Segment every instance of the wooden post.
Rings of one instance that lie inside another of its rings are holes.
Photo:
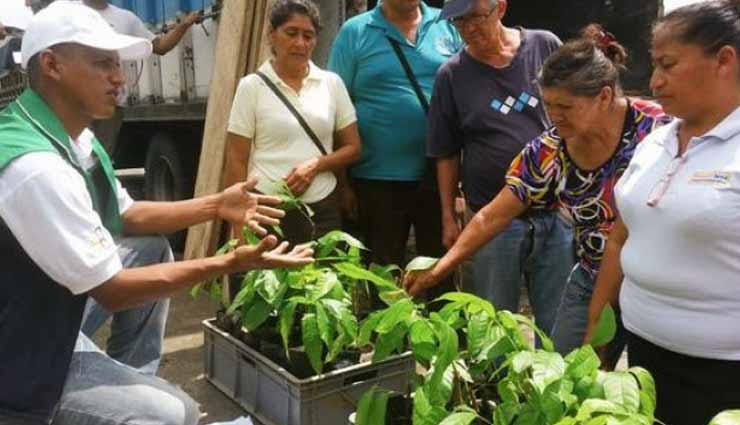
[[[259,51],[263,41],[266,0],[226,0],[220,17],[217,45],[214,61],[213,75],[209,95],[200,160],[195,188],[195,196],[202,196],[219,192],[222,188],[222,182],[225,159],[225,140],[232,101],[239,81],[246,73],[254,70],[259,59],[264,57]],[[213,253],[219,237],[221,226],[220,221],[212,221],[191,228],[188,233],[184,255],[186,259],[201,258]]]

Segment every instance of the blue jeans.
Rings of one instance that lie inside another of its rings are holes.
[[[162,347],[169,304],[169,299],[155,301],[140,307],[114,313],[109,312],[90,297],[86,306],[81,331],[90,338],[112,315],[111,332],[106,344],[107,354],[113,359],[151,375],[155,375],[161,359]],[[133,268],[174,261],[173,255],[167,239],[161,236],[148,236],[144,237],[127,237],[117,240],[118,252],[124,268]]]
[[[196,425],[200,415],[197,403],[182,391],[160,378],[142,373],[138,370],[113,360],[104,353],[81,332],[76,345],[58,410],[51,425],[121,425],[125,424]]]
[[[592,297],[595,280],[579,265],[575,265],[571,273],[558,310],[556,322],[553,328],[552,334],[555,350],[564,356],[573,350],[582,346],[588,320],[588,308]],[[626,343],[626,334],[618,310],[616,310],[617,330],[615,337],[607,348],[606,360],[608,368],[613,368],[617,363]]]
[[[573,240],[572,226],[564,221],[557,212],[546,212],[526,218],[515,219],[508,228],[481,248],[473,257],[473,287],[475,294],[492,302],[496,308],[518,313],[522,283],[527,286],[530,303],[533,309],[537,326],[549,335],[555,320],[557,310],[568,275],[574,263]]]

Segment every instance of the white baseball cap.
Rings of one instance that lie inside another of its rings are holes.
[[[118,33],[110,26],[98,12],[78,1],[57,0],[33,16],[27,27],[22,41],[21,54],[23,68],[27,68],[28,62],[34,55],[50,47],[63,43],[74,43],[98,49],[110,51],[117,51],[121,60],[134,60],[144,58],[152,54],[152,43],[147,39],[129,36]]]

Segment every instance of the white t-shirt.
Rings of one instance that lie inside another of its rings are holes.
[[[105,9],[101,10],[95,9],[113,28],[116,32],[127,35],[143,38],[152,42],[156,37],[134,13],[128,10],[120,8],[114,5],[110,4]],[[128,98],[128,87],[124,84],[116,99],[119,106],[125,106]]]
[[[228,132],[250,139],[252,143],[248,166],[249,174],[260,177],[257,189],[265,193],[275,193],[274,183],[288,176],[293,167],[309,159],[319,157],[321,153],[294,116],[258,75],[251,74],[241,79],[234,98],[228,126]],[[320,69],[311,62],[308,76],[304,79],[301,91],[297,93],[279,78],[268,60],[259,68],[278,88],[300,113],[320,140],[328,153],[333,152],[333,134],[356,122],[356,113],[345,86],[340,77],[334,73]],[[317,202],[330,194],[336,186],[336,179],[331,172],[319,173],[301,197],[303,201],[310,203]]]
[[[630,164],[615,189],[617,205],[630,235],[621,253],[621,264],[625,275],[620,296],[620,304],[625,327],[635,334],[663,348],[690,356],[727,360],[740,360],[740,215],[740,107],[704,136],[692,139],[683,158],[677,158],[679,121],[675,121],[649,135],[638,148]],[[659,182],[670,170],[676,170],[663,195],[654,207],[647,206],[647,200],[660,192]]]
[[[103,227],[100,217],[95,211],[83,177],[62,158],[56,154],[47,152],[28,153],[12,161],[0,174],[0,215],[20,244],[33,261],[49,276],[75,294],[87,292],[110,279],[122,269],[115,242],[109,232]],[[81,166],[88,168],[94,164],[92,157],[92,132],[85,130],[76,143],[71,144]],[[132,204],[133,200],[117,180],[117,190],[119,209],[122,215]]]

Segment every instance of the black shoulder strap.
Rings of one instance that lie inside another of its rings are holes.
[[[266,84],[273,92],[284,104],[292,114],[293,114],[322,155],[327,155],[327,151],[316,135],[302,116],[290,102],[268,77],[264,73],[257,71],[256,73]]]
[[[425,113],[428,114],[429,108],[429,104],[417,79],[413,72],[409,63],[398,41],[388,36],[386,36],[394,50],[405,72],[407,77],[413,88]]]

